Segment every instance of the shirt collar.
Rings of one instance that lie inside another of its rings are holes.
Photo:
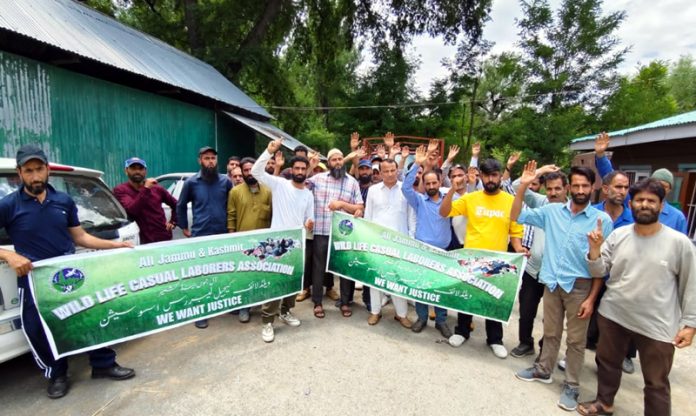
[[[17,191],[22,199],[26,201],[37,199],[25,192],[25,186],[21,185],[18,189]],[[47,183],[47,188],[46,186],[47,192],[46,199],[48,200],[50,195],[55,193],[56,192],[52,185],[48,184]]]
[[[574,215],[578,215],[583,214],[587,217],[589,217],[588,211],[592,206],[593,205],[588,203],[584,209],[576,214]],[[572,200],[568,200],[568,202],[564,205],[565,209],[567,209],[570,214],[573,215],[573,213],[571,209]]]

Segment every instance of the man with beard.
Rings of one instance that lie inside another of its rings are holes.
[[[178,224],[186,237],[195,237],[227,233],[227,206],[228,192],[233,187],[226,175],[219,174],[217,170],[217,151],[211,147],[205,146],[199,150],[198,161],[201,168],[197,174],[191,176],[184,182],[177,206]],[[192,205],[192,219],[193,223],[190,230],[187,215],[187,205],[190,201]],[[196,327],[202,329],[207,328],[209,322],[205,319],[196,321]]]
[[[67,194],[55,190],[48,182],[50,171],[45,153],[35,145],[24,145],[18,151],[16,157],[18,175],[22,182],[18,190],[0,200],[0,228],[5,228],[16,251],[0,249],[0,259],[16,272],[18,281],[22,327],[33,352],[36,362],[49,380],[47,391],[48,396],[53,399],[62,397],[68,393],[69,383],[67,375],[68,358],[55,359],[52,352],[32,295],[32,286],[27,275],[33,267],[33,262],[74,253],[76,244],[91,249],[108,249],[133,246],[128,242],[103,240],[90,235],[81,227],[75,202]],[[121,380],[133,377],[136,371],[118,365],[115,360],[116,353],[111,348],[100,348],[88,352],[92,369],[92,378],[106,378]]]
[[[604,201],[594,205],[594,207],[607,213],[612,218],[614,230],[624,226],[633,224],[633,218],[629,205],[628,193],[629,187],[629,178],[623,171],[613,171],[605,175],[602,181],[602,191],[606,199]],[[597,323],[598,308],[606,287],[603,285],[598,295],[594,306],[595,308],[589,324],[587,337],[586,348],[594,350],[599,338],[599,331]],[[634,372],[634,366],[632,360],[636,355],[636,349],[635,345],[631,344],[629,350],[623,363],[624,372],[630,374]]]
[[[480,168],[483,190],[469,193],[452,202],[454,193],[463,187],[464,177],[453,178],[452,187],[445,196],[438,213],[444,217],[454,217],[461,215],[467,217],[466,234],[463,248],[482,249],[500,251],[506,251],[509,242],[517,253],[528,252],[522,246],[523,227],[510,218],[510,210],[514,198],[501,190],[502,170],[500,163],[492,158],[481,163]],[[487,319],[485,323],[486,327],[487,343],[497,358],[506,358],[508,353],[503,343],[503,330],[502,323]],[[455,332],[468,340],[472,325],[472,315],[459,313],[458,318],[458,325]]]
[[[562,409],[572,411],[576,409],[579,387],[580,373],[584,360],[586,336],[589,320],[594,308],[594,303],[603,282],[601,278],[592,278],[584,257],[588,250],[587,233],[595,229],[598,219],[603,224],[603,235],[608,235],[613,229],[610,216],[589,205],[595,173],[586,167],[571,167],[569,178],[571,199],[567,204],[552,203],[538,208],[522,209],[524,193],[536,177],[536,161],[531,161],[525,167],[519,181],[520,185],[511,208],[510,218],[522,224],[529,224],[544,230],[545,237],[544,250],[539,280],[546,285],[543,297],[544,318],[543,346],[538,362],[532,367],[520,371],[515,374],[517,378],[526,381],[552,382],[551,375],[558,356],[564,325],[564,316],[566,320],[566,377],[558,403]]]
[[[609,146],[610,139],[607,133],[604,132],[599,134],[595,140],[594,149],[595,147],[595,163],[597,170],[602,178],[614,170],[610,162],[605,154]],[[687,222],[684,213],[670,204],[665,202],[659,220],[662,224],[666,225],[675,230],[687,235]],[[662,168],[653,172],[651,178],[658,180],[663,187],[666,195],[669,195],[674,186],[674,176],[669,170]],[[628,201],[626,203],[628,207]]]
[[[533,333],[533,328],[539,305],[544,293],[545,285],[539,281],[539,273],[542,262],[545,240],[544,230],[538,227],[527,225],[525,231],[522,244],[529,249],[529,256],[523,276],[518,298],[519,302],[519,344],[509,353],[514,357],[518,358],[535,353]],[[524,193],[524,201],[527,207],[534,208],[540,207],[550,203],[567,203],[568,183],[566,175],[554,165],[546,165],[536,170],[536,178]],[[540,188],[534,189],[536,183],[540,183],[539,178],[544,176],[545,195],[538,193]],[[519,178],[511,186],[511,194],[515,195],[519,186]]]
[[[125,160],[125,172],[128,178],[128,182],[117,185],[113,190],[115,196],[125,209],[129,217],[135,220],[140,230],[140,243],[144,244],[161,241],[167,241],[172,239],[172,231],[176,225],[176,209],[177,201],[167,190],[160,186],[155,178],[146,178],[147,172],[147,166],[145,161],[137,157],[133,157]],[[171,209],[170,220],[166,219],[162,204],[168,205]]]
[[[322,303],[324,276],[327,261],[329,237],[331,227],[333,211],[340,211],[357,216],[361,216],[363,211],[363,202],[358,183],[355,179],[346,173],[343,154],[339,149],[330,149],[327,155],[329,171],[315,175],[308,179],[308,184],[314,196],[314,212],[316,220],[313,245],[312,298],[314,305],[313,314],[318,318],[323,318],[325,314]],[[350,304],[354,292],[355,282],[348,279],[340,278],[340,306],[343,317],[348,317],[352,315]]]
[[[612,414],[615,395],[620,387],[623,360],[629,343],[634,342],[640,354],[642,371],[645,383],[644,394],[644,414],[649,415],[671,415],[670,383],[668,377],[673,362],[674,347],[683,348],[691,345],[696,329],[696,255],[693,245],[686,236],[659,222],[664,202],[665,192],[658,180],[644,179],[630,187],[631,209],[635,224],[623,227],[613,232],[603,241],[605,235],[599,222],[596,228],[587,235],[589,246],[587,261],[592,275],[599,278],[609,273],[606,292],[599,308],[598,322],[601,333],[595,359],[598,369],[598,383],[596,400],[578,405],[578,412],[583,415]]]
[[[283,139],[271,141],[268,145],[267,150],[261,154],[251,169],[251,175],[264,185],[271,189],[272,197],[272,216],[270,228],[276,230],[303,227],[309,232],[314,228],[314,200],[311,192],[305,188],[305,181],[307,177],[309,162],[305,157],[295,156],[290,160],[291,180],[272,175],[264,170],[267,163],[280,147]],[[262,318],[263,322],[262,339],[266,342],[272,342],[274,338],[274,331],[273,324],[275,316],[279,315],[280,320],[286,324],[295,327],[302,323],[290,311],[295,305],[295,296],[292,295],[282,299],[269,302],[262,307]]]
[[[240,170],[243,177],[243,183],[234,187],[229,191],[227,203],[227,228],[230,233],[247,231],[259,229],[269,228],[271,224],[272,210],[272,198],[270,188],[260,184],[251,174],[251,169],[255,162],[254,158],[244,157],[240,163],[240,168],[235,168],[235,170]],[[239,310],[239,321],[243,323],[249,322],[250,318],[250,308],[243,308]]]
[[[366,201],[364,218],[382,226],[402,233],[406,235],[413,235],[416,219],[413,210],[409,205],[402,191],[402,183],[397,180],[397,163],[392,159],[387,158],[381,162],[382,182],[371,186]],[[368,325],[376,325],[381,317],[382,298],[383,292],[373,288],[369,288],[370,296],[370,315],[368,319]],[[407,317],[408,304],[405,298],[393,295],[392,300],[396,314],[395,318],[405,327],[409,328],[411,324]],[[369,291],[366,287],[363,291]]]
[[[415,152],[415,159],[406,176],[402,188],[402,192],[408,204],[415,212],[416,217],[414,238],[418,240],[444,250],[449,246],[452,237],[450,220],[439,216],[438,211],[443,201],[443,195],[440,189],[442,182],[441,173],[437,170],[429,170],[422,174],[421,179],[425,190],[425,194],[418,193],[414,188],[418,172],[428,160],[428,153],[425,146],[419,146]],[[411,328],[413,332],[421,332],[427,324],[428,316],[428,305],[417,302],[415,306],[418,318],[414,325],[403,325]],[[435,307],[435,326],[445,338],[449,338],[452,334],[446,323],[447,313],[445,309]],[[379,303],[373,300],[373,309]]]
[[[372,184],[372,164],[368,159],[364,159],[359,162],[358,167],[358,174],[357,178],[359,183],[360,191],[363,201],[367,200],[369,189]]]

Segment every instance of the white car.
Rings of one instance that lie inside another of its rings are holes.
[[[184,181],[190,177],[196,174],[196,172],[185,172],[183,173],[172,173],[161,175],[155,178],[158,182],[159,185],[163,187],[178,201],[183,187]],[[177,227],[173,230],[173,240],[184,238],[183,232],[181,228]],[[187,206],[188,225],[192,225],[192,207],[190,201]],[[166,218],[171,218],[171,210],[169,206],[165,204],[162,204]]]
[[[100,238],[119,241],[130,241],[135,245],[139,244],[139,229],[135,222],[128,221],[125,211],[113,195],[111,190],[101,179],[103,172],[95,170],[56,164],[49,164],[51,171],[49,182],[56,190],[66,192],[75,200],[78,210],[78,214],[82,227],[89,233]],[[8,267],[4,260],[0,264],[0,363],[30,351],[29,346],[21,329],[21,323],[16,272]],[[0,199],[17,190],[21,182],[16,172],[16,160],[12,158],[0,158]],[[5,228],[0,228],[0,245],[3,249],[14,250]],[[76,247],[78,253],[90,250],[80,247]]]

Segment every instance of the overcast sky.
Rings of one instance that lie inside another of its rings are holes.
[[[603,7],[606,12],[617,10],[625,10],[628,14],[617,32],[622,44],[631,48],[619,70],[626,74],[634,74],[638,64],[646,64],[654,59],[659,59],[674,62],[682,55],[690,54],[696,59],[696,0],[606,0]],[[496,43],[492,51],[496,53],[514,49],[518,31],[514,18],[521,18],[521,11],[517,0],[493,0],[491,19],[485,27],[485,38]],[[435,78],[445,76],[446,72],[441,63],[442,58],[452,58],[456,48],[444,46],[442,40],[425,37],[421,37],[414,40],[412,53],[420,58],[421,66],[415,77],[417,87],[424,93],[428,92],[431,81]],[[550,0],[554,9],[561,0]]]

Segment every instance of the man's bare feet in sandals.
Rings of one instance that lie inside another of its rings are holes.
[[[320,319],[325,317],[325,313],[322,305],[320,304],[316,304],[314,307],[313,312],[315,317]]]
[[[600,401],[596,400],[595,401],[580,403],[577,407],[577,412],[582,415],[587,416],[613,415],[613,407],[607,406],[603,404]]]

